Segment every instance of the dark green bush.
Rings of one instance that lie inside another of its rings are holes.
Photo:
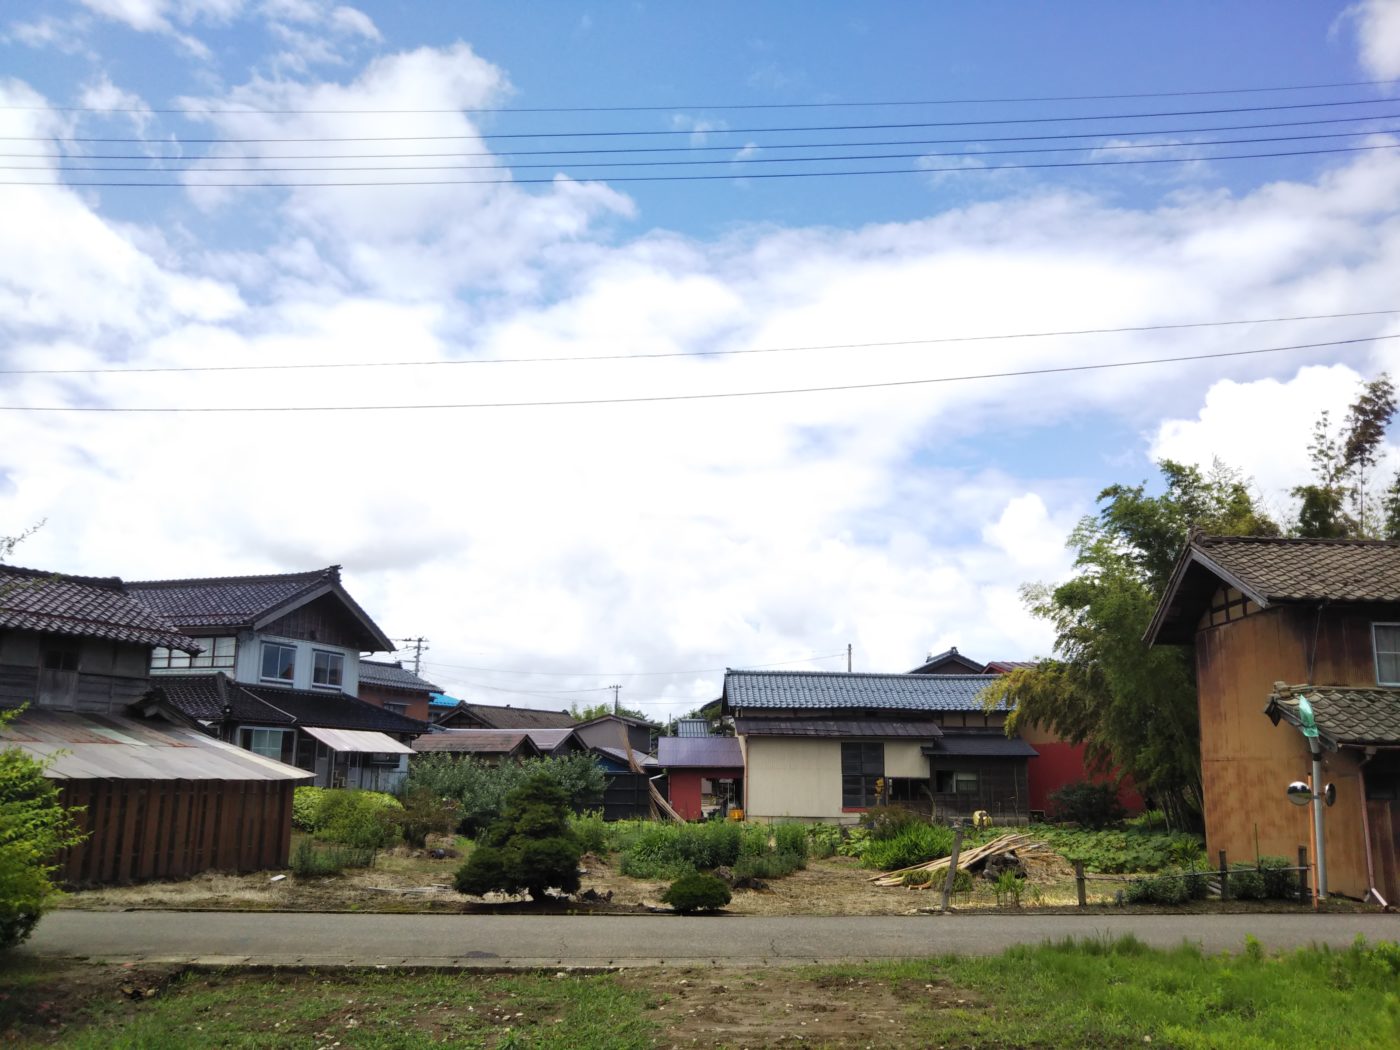
[[[541,900],[552,887],[571,894],[580,887],[578,864],[581,848],[569,825],[570,801],[567,793],[552,776],[538,773],[508,795],[501,816],[485,830],[477,847],[456,874],[457,891],[478,896],[494,891],[510,893],[527,892],[534,900]]]
[[[630,841],[623,852],[620,868],[623,874],[639,878],[675,878],[687,872],[734,865],[741,855],[741,844],[752,838],[751,829],[731,822],[708,821],[694,824],[656,823],[642,829]],[[767,840],[767,829],[758,829],[763,839]]]
[[[420,788],[406,794],[402,800],[402,810],[392,815],[407,845],[417,849],[425,849],[429,834],[445,835],[452,832],[459,822],[460,810],[456,800],[434,795],[425,789]]]
[[[1260,858],[1259,864],[1264,880],[1266,897],[1272,899],[1293,899],[1297,897],[1298,872],[1290,869],[1296,862],[1278,856],[1265,856]]]
[[[871,839],[878,840],[893,839],[908,827],[929,824],[926,818],[910,810],[899,806],[889,805],[870,807],[860,818],[860,825],[868,830]]]
[[[1239,900],[1261,900],[1267,897],[1267,888],[1264,874],[1253,865],[1242,862],[1231,865],[1228,880],[1228,891],[1230,899]]]
[[[408,793],[423,788],[438,796],[456,799],[461,811],[460,832],[474,837],[502,814],[508,794],[537,775],[546,775],[565,792],[572,812],[578,813],[599,806],[608,780],[591,755],[585,754],[491,765],[472,759],[461,759],[446,753],[431,753],[413,757],[403,790]]]
[[[754,879],[769,880],[782,878],[806,866],[802,858],[790,853],[743,854],[735,863],[732,869],[735,879]]]
[[[700,873],[692,873],[683,876],[672,883],[661,899],[678,913],[687,914],[703,911],[713,911],[724,907],[731,899],[731,893],[727,885],[716,876]]]
[[[1149,903],[1163,905],[1178,905],[1186,903],[1190,898],[1190,888],[1186,879],[1172,877],[1168,874],[1131,881],[1125,890],[1125,900],[1130,903]]]
[[[951,853],[953,833],[950,829],[924,823],[908,824],[895,837],[887,839],[871,839],[866,843],[861,859],[864,867],[885,871],[892,871],[947,856]]]
[[[1049,795],[1052,819],[1059,822],[1072,822],[1091,830],[1102,829],[1122,822],[1127,813],[1119,801],[1117,785],[1091,782],[1086,780],[1068,784]]]
[[[582,851],[586,853],[601,855],[608,851],[610,835],[601,810],[591,810],[575,816],[571,819],[571,827]]]

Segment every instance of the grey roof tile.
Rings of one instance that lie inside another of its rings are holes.
[[[999,675],[932,675],[794,671],[727,671],[725,678],[723,699],[727,710],[748,711],[758,709],[961,711],[982,711],[980,696],[982,689],[1001,680]]]
[[[189,627],[249,626],[261,616],[294,600],[302,594],[339,579],[338,566],[299,573],[236,577],[216,577],[178,580],[132,581],[128,586],[149,606],[176,623]]]
[[[911,738],[933,740],[942,735],[942,729],[933,721],[903,721],[862,718],[815,718],[744,716],[735,719],[736,733],[740,736],[769,736],[837,738]]]
[[[1277,683],[1264,712],[1277,721],[1280,717],[1295,726],[1299,726],[1298,697],[1305,696],[1311,705],[1321,738],[1333,748],[1342,745],[1400,745],[1400,688],[1288,685]]]
[[[0,566],[0,628],[103,639],[140,645],[178,649],[192,653],[200,651],[201,645],[178,630],[170,621],[131,594],[120,579],[71,576],[10,566]]]
[[[1353,602],[1400,601],[1400,542],[1256,537],[1221,537],[1197,536],[1190,545],[1268,601],[1328,599]]]
[[[233,682],[220,672],[212,675],[158,676],[152,683],[162,689],[173,706],[190,717],[206,722],[221,719],[224,701],[227,697],[236,721],[303,725],[324,728],[379,731],[387,733],[418,734],[429,732],[428,724],[387,710],[342,693],[300,690]]]
[[[440,687],[427,681],[403,666],[400,662],[373,661],[363,659],[359,660],[359,681],[364,684],[416,692],[439,692]]]

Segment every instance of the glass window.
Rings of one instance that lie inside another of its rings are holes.
[[[186,657],[189,666],[200,668],[233,668],[235,656],[236,638],[232,636],[200,638],[199,643],[204,647],[203,651],[192,658]],[[153,667],[163,666],[153,658]]]
[[[262,649],[262,658],[260,678],[265,681],[292,683],[294,676],[296,651],[294,647],[273,643],[264,643]]]
[[[263,756],[277,760],[282,760],[287,731],[276,729],[244,728],[242,732],[242,746],[246,749]]]
[[[343,654],[323,651],[314,651],[312,682],[314,686],[325,688],[338,688],[342,685],[344,658]]]
[[[405,703],[385,701],[383,705],[384,709],[390,712],[403,715],[407,715],[408,705]]]
[[[878,804],[880,791],[883,786],[884,767],[883,763],[884,747],[883,743],[849,743],[843,742],[841,746],[842,776],[842,808],[866,808]]]
[[[45,649],[43,656],[43,665],[45,669],[59,671],[77,671],[79,664],[79,652],[76,646],[64,644],[58,644]]]
[[[937,770],[934,775],[935,785],[935,792],[939,794],[974,794],[978,791],[979,783],[979,776],[976,771],[952,770]]]
[[[1377,683],[1385,685],[1400,685],[1400,624],[1373,624],[1373,630]]]

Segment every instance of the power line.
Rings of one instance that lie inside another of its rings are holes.
[[[928,106],[1112,100],[1261,93],[1385,86],[1393,82],[1376,80],[1316,84],[1102,94],[914,100],[809,102],[803,103],[759,103],[522,107],[487,107],[469,106],[448,108],[410,109],[303,108],[271,109],[252,107],[212,109],[133,107],[95,107],[39,105],[0,105],[0,111],[46,111],[92,113],[146,113],[162,115],[181,115],[193,118],[214,115],[419,115],[477,113],[501,114],[535,113],[669,112],[679,110],[750,110],[860,108],[907,106]]]
[[[868,161],[928,157],[979,157],[1009,155],[1085,152],[1103,152],[1150,149],[1161,150],[1341,138],[1400,133],[1400,126],[1364,130],[1174,142],[1095,144],[1078,146],[1047,146],[957,151],[824,155],[793,157],[752,156],[709,159],[624,160],[569,162],[566,170],[607,168],[678,167],[705,165],[738,165]],[[211,165],[193,169],[196,173],[215,172],[258,174],[268,172],[323,172],[542,169],[566,167],[557,162],[460,164],[435,164],[274,166],[251,159],[238,167]],[[66,163],[29,165],[0,164],[0,170],[83,172],[148,172],[161,170],[150,166],[78,165]],[[1208,160],[1212,157],[1192,157],[1185,160]]]
[[[297,363],[240,365],[127,367],[55,369],[0,369],[0,375],[64,375],[143,374],[304,370],[451,366],[542,363],[572,363],[606,361],[665,359],[899,347],[907,346],[1113,334],[1124,334],[1257,324],[1388,316],[1400,313],[1400,308],[1337,313],[1066,330],[936,337],[888,341],[723,350],[707,350],[625,354],[589,355],[566,357],[471,358],[442,360]]]
[[[1121,368],[1244,357],[1298,350],[1334,347],[1400,339],[1400,333],[1249,350],[1009,371],[866,383],[794,388],[547,401],[447,403],[397,405],[250,406],[177,406],[161,407],[0,405],[0,411],[48,413],[167,414],[228,414],[232,413],[359,412],[425,410],[560,407],[691,401],[895,388],[1005,378],[1097,371]]]
[[[1093,138],[1118,138],[1149,135],[1194,134],[1222,131],[1255,130],[1373,121],[1400,117],[1400,113],[1389,112],[1356,116],[1195,127],[1100,131],[1051,134],[999,136],[968,136],[926,139],[902,139],[801,143],[752,143],[758,149],[801,149],[912,145],[933,145],[976,142],[1019,142]],[[353,154],[274,154],[261,156],[263,160],[308,159],[396,159],[469,157],[563,156],[643,153],[647,154],[720,151],[734,152],[738,147],[732,143],[721,145],[646,146],[429,152]],[[229,158],[216,154],[175,154],[128,153],[124,154],[72,154],[69,159],[170,161],[192,163]],[[0,151],[0,157],[40,159],[53,157],[52,153],[17,153]]]
[[[999,126],[1013,124],[1035,124],[1210,115],[1351,106],[1361,106],[1400,102],[1400,97],[1386,96],[1381,98],[1320,101],[1273,105],[1127,113],[1089,114],[926,122],[888,122],[868,124],[812,125],[724,129],[706,129],[705,134],[724,135],[792,133],[814,131],[888,130],[915,128]],[[697,129],[663,129],[568,131],[451,134],[441,135],[256,137],[184,137],[178,141],[194,144],[240,144],[330,142],[483,140],[566,138],[594,138],[693,135]],[[0,136],[0,141],[56,141],[94,143],[146,143],[148,139],[139,137],[44,136]]]
[[[919,167],[847,171],[755,172],[712,174],[606,176],[600,182],[686,182],[749,179],[774,179],[951,173],[991,173],[1012,170],[1086,168],[1154,164],[1184,164],[1207,160],[1211,161],[1264,159],[1364,152],[1400,148],[1400,143],[1244,154],[1221,154],[1205,158],[1141,158],[1113,161],[1073,161],[975,166]],[[245,189],[383,188],[394,187],[470,185],[520,185],[555,184],[556,177],[536,178],[338,181],[302,182],[215,182],[211,181],[163,182],[68,180],[62,182],[23,180],[0,180],[0,186],[171,189],[224,188]]]
[[[620,678],[627,677],[660,677],[690,674],[715,673],[735,669],[755,669],[769,667],[784,666],[846,655],[844,650],[837,653],[813,654],[800,658],[764,664],[746,664],[742,668],[720,667],[666,671],[638,672],[597,672],[587,671],[575,672],[537,671],[447,664],[435,662],[434,666],[493,673],[533,676],[583,678],[590,677]],[[607,685],[597,690],[568,690],[563,692],[588,691],[600,691],[613,688]]]

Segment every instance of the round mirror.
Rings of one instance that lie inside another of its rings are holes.
[[[1330,807],[1335,804],[1336,796],[1336,791],[1334,783],[1329,783],[1324,786],[1322,796],[1326,805]]]
[[[1288,785],[1286,791],[1289,801],[1299,806],[1305,806],[1313,799],[1312,793],[1307,783],[1300,781],[1294,781]]]

